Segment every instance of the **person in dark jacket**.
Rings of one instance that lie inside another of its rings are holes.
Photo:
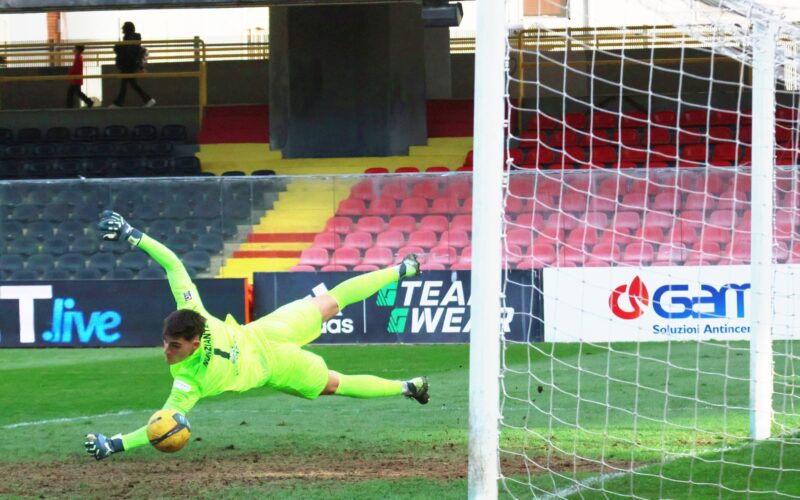
[[[75,96],[79,97],[90,109],[93,105],[91,99],[82,92],[81,87],[83,83],[83,59],[82,54],[86,48],[82,45],[77,45],[73,48],[74,56],[73,64],[68,72],[68,75],[77,77],[69,81],[69,85],[67,95],[67,108],[73,108],[75,104]]]
[[[144,48],[139,44],[116,44],[114,50],[116,55],[115,64],[121,73],[130,74],[143,71]],[[146,107],[154,106],[157,102],[140,87],[135,78],[131,77],[129,78],[122,78],[118,95],[110,107],[123,107],[128,85],[137,92]],[[122,27],[123,37],[123,41],[141,41],[141,35],[135,31],[135,25],[129,21],[124,23]]]

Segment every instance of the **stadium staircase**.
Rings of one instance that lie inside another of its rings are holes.
[[[220,270],[217,277],[245,277],[251,280],[253,272],[287,271],[299,262],[301,252],[312,244],[315,235],[324,229],[326,221],[332,216],[341,201],[349,196],[352,187],[356,180],[342,179],[332,183],[329,179],[297,178],[287,185],[286,191],[281,192],[272,210],[268,210],[247,236],[246,241],[236,245]]]

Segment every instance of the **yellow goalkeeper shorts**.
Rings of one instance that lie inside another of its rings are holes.
[[[267,360],[269,364],[269,377],[266,384],[280,391],[310,399],[317,398],[328,383],[328,368],[323,358],[300,348],[321,335],[322,315],[316,305],[308,300],[302,299],[290,303],[277,309],[273,312],[243,327],[247,331],[264,339],[267,352]]]

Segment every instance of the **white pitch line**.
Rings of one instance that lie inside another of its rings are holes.
[[[147,410],[125,410],[117,412],[100,414],[86,416],[72,417],[59,418],[42,420],[16,423],[3,426],[0,428],[5,429],[12,429],[16,428],[49,424],[54,423],[60,423],[77,421],[98,418],[102,418],[112,416],[121,416],[131,414],[137,411],[149,411]]]

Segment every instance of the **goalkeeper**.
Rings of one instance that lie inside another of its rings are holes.
[[[373,398],[403,395],[425,405],[428,401],[428,383],[424,376],[405,381],[390,380],[368,375],[347,375],[329,370],[321,357],[300,348],[320,336],[322,323],[331,318],[348,305],[369,297],[388,284],[421,274],[415,254],[408,255],[397,266],[364,274],[343,282],[322,296],[294,301],[247,325],[238,325],[229,314],[224,322],[212,316],[205,310],[196,288],[178,257],[161,243],[132,227],[118,213],[103,211],[98,226],[105,240],[124,240],[146,252],[165,269],[171,290],[177,304],[177,310],[166,317],[163,329],[164,354],[174,380],[170,394],[163,408],[177,410],[185,414],[202,398],[216,395],[226,391],[244,391],[265,385],[286,393],[310,399],[323,395],[336,395],[357,398]],[[99,460],[116,453],[149,444],[145,426],[128,434],[107,437],[102,434],[88,434],[85,445],[87,452]]]

